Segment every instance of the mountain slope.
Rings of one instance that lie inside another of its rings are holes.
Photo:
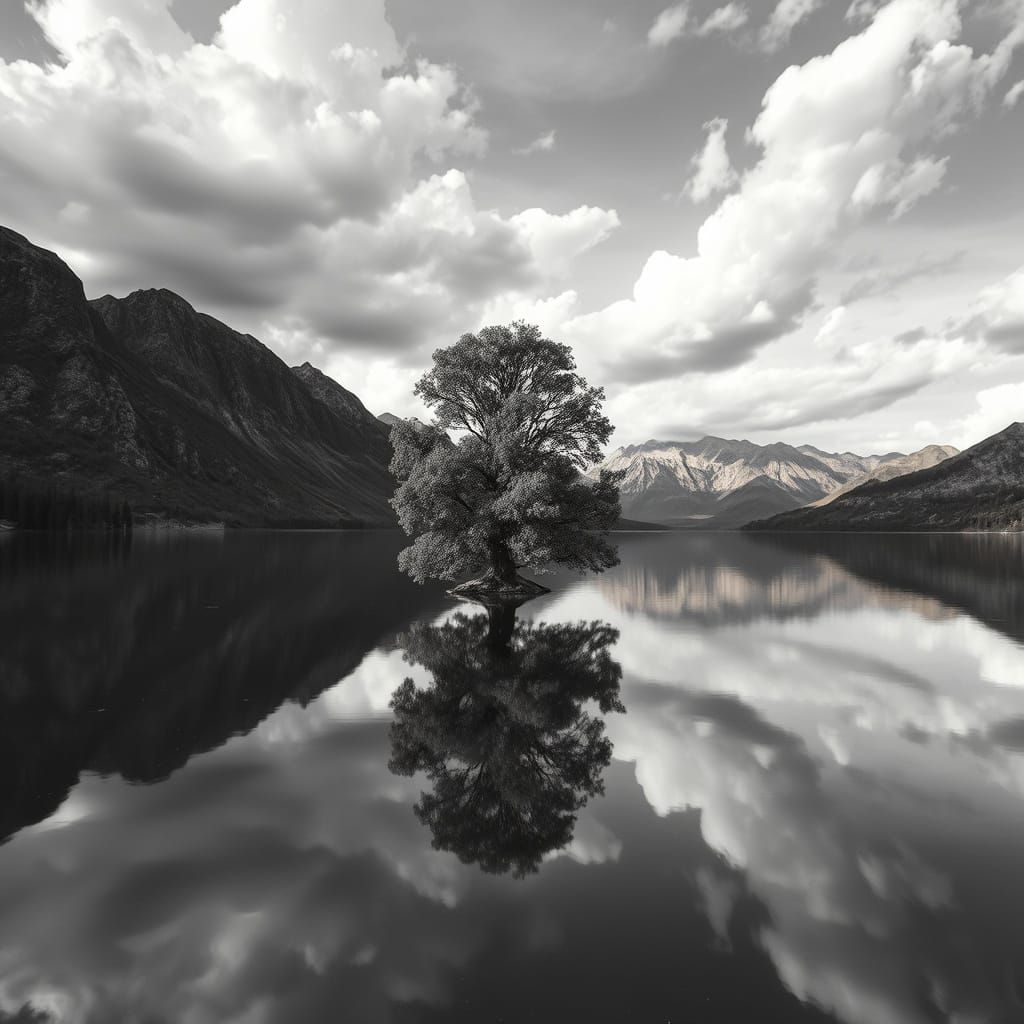
[[[291,368],[292,372],[318,400],[330,407],[340,416],[354,426],[359,427],[372,434],[380,434],[380,420],[368,411],[358,397],[308,362]]]
[[[824,453],[810,446],[798,447],[779,443],[761,446],[748,441],[728,440],[709,436],[695,442],[671,442],[653,441],[619,449],[591,472],[594,476],[600,468],[626,471],[621,487],[624,515],[671,524],[732,528],[748,521],[816,501],[888,460],[904,457],[898,453],[882,456]]]
[[[893,458],[874,469],[864,473],[845,484],[838,490],[811,504],[816,507],[825,504],[873,479],[883,481],[931,467],[958,453],[958,449],[952,446],[930,445],[909,455]]]
[[[329,390],[286,365],[258,341],[194,310],[185,300],[166,290],[138,291],[121,300],[109,296],[87,303],[81,283],[62,260],[12,231],[0,227],[0,400],[5,422],[0,437],[0,472],[20,472],[88,490],[111,489],[140,509],[254,525],[292,523],[322,524],[391,523],[387,500],[394,486],[386,468],[391,455],[386,431],[356,407],[346,415],[321,394]]]
[[[870,481],[820,507],[804,508],[750,524],[751,529],[788,530],[950,530],[1019,527],[1024,523],[1024,423],[1017,422],[976,445],[929,468],[885,481]]]

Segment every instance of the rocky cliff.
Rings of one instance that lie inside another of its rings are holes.
[[[130,500],[137,510],[248,525],[300,524],[321,526],[391,523],[388,431],[349,393],[308,365],[292,370],[260,342],[194,310],[186,300],[164,289],[138,291],[120,300],[109,295],[88,303],[80,282],[61,259],[6,228],[0,228],[0,406],[4,413],[4,430],[0,434],[0,470],[80,487],[84,491],[109,490]]]

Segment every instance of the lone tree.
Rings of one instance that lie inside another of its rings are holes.
[[[543,337],[538,327],[517,322],[464,335],[455,345],[435,351],[433,368],[420,379],[414,391],[435,414],[433,427],[406,421],[394,426],[391,437],[394,450],[391,470],[400,483],[392,502],[404,531],[415,541],[399,555],[399,566],[418,582],[480,574],[456,590],[463,593],[524,597],[546,589],[517,575],[523,567],[542,572],[557,566],[599,572],[618,563],[617,555],[606,534],[620,515],[618,483],[622,475],[602,470],[596,480],[582,476],[582,470],[599,459],[613,428],[601,410],[604,390],[589,386],[577,372],[570,348]]]

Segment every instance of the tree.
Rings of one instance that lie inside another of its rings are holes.
[[[468,574],[485,574],[466,586],[484,592],[520,592],[544,589],[517,576],[521,567],[543,572],[556,565],[595,573],[617,564],[617,555],[606,534],[620,515],[618,483],[622,475],[602,470],[597,481],[582,476],[582,470],[599,459],[613,428],[601,411],[604,390],[589,386],[578,373],[569,347],[544,338],[537,327],[518,322],[510,326],[490,326],[434,353],[434,367],[419,380],[414,391],[435,414],[432,427],[405,421],[394,426],[391,436],[394,453],[391,469],[399,484],[392,502],[404,531],[415,540],[399,556],[399,566],[419,583],[431,578],[454,580]]]
[[[496,647],[487,641],[491,626],[487,615],[459,613],[441,625],[416,624],[400,641],[407,661],[425,666],[434,678],[429,688],[417,690],[409,678],[393,694],[390,771],[407,777],[423,771],[433,788],[421,795],[413,811],[432,831],[434,848],[452,851],[465,863],[477,863],[486,872],[524,875],[537,869],[546,853],[570,843],[578,812],[591,796],[603,793],[602,772],[611,759],[612,745],[604,734],[603,714],[625,711],[618,695],[622,669],[610,654],[619,634],[605,623],[545,624],[514,622],[506,644]],[[594,701],[602,714],[592,714],[584,705]]]

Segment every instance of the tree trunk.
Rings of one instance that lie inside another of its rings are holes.
[[[511,641],[514,633],[516,620],[516,604],[512,602],[491,602],[486,605],[488,618],[488,624],[487,645],[493,654],[504,657],[511,655]]]
[[[503,583],[513,583],[517,578],[516,565],[507,545],[502,539],[492,539],[489,544],[490,552],[490,576]]]

